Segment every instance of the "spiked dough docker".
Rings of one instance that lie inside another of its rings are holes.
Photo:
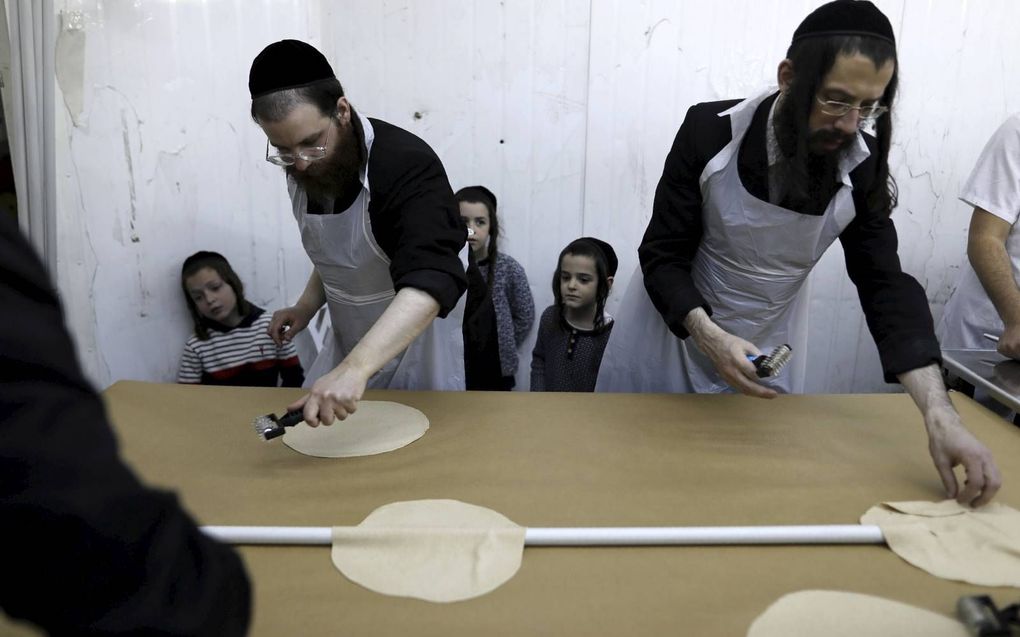
[[[763,378],[776,376],[787,363],[790,359],[792,355],[792,348],[787,344],[776,347],[769,355],[760,355],[756,357],[748,354],[748,359],[755,365],[758,377]]]
[[[266,441],[268,441],[285,434],[287,427],[291,427],[303,421],[303,412],[299,410],[287,412],[283,417],[278,417],[274,414],[269,414],[255,418],[252,423],[256,433]]]

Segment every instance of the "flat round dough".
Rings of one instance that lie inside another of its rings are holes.
[[[858,637],[864,635],[894,635],[898,637],[968,637],[969,633],[963,624],[946,616],[899,602],[873,596],[847,592],[814,590],[793,593],[783,596],[754,621],[746,637],[789,637],[793,635],[813,635],[829,637]]]
[[[429,427],[429,420],[421,411],[399,403],[384,401],[361,401],[356,412],[343,421],[336,421],[333,425],[312,427],[302,423],[289,428],[282,441],[293,450],[309,456],[332,458],[363,456],[384,453],[401,448],[423,436]]]
[[[1020,587],[1020,512],[1006,505],[992,503],[977,509],[966,508],[951,499],[940,502],[888,502],[871,508],[861,518],[861,523],[880,526],[890,548],[904,560],[938,577],[980,585]]]
[[[333,528],[332,562],[347,578],[373,591],[389,595],[416,598],[434,602],[451,602],[469,599],[488,593],[510,579],[519,569],[523,554],[525,529],[495,511],[454,500],[420,500],[388,504],[375,510],[358,527],[337,527]]]

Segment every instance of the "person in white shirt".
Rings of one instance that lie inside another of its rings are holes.
[[[947,305],[937,331],[942,347],[948,349],[988,349],[994,344],[983,335],[988,333],[999,337],[997,349],[1003,355],[1020,360],[1020,287],[1017,282],[1020,274],[1020,233],[1016,224],[1020,213],[1020,112],[1009,117],[988,141],[960,195],[962,201],[973,207],[967,247],[968,263],[964,264],[958,285]]]

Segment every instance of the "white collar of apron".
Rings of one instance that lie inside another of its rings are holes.
[[[359,173],[359,177],[365,190],[369,188],[368,175],[368,170],[369,160],[374,140],[374,129],[368,118],[364,116],[360,113],[356,113],[362,126],[364,138],[365,154],[365,161]]]
[[[767,98],[779,90],[775,87],[769,87],[757,95],[747,99],[719,114],[719,117],[729,116],[731,120],[731,127],[733,138],[742,137],[750,125],[757,107]],[[852,187],[850,173],[866,159],[871,155],[864,138],[862,132],[858,130],[855,141],[848,149],[843,152],[839,162],[840,176],[841,182],[848,187]],[[778,97],[770,111],[766,128],[766,146],[771,150],[774,133],[772,120]],[[769,167],[773,163],[770,152]]]

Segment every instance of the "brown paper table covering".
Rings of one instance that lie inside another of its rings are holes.
[[[261,442],[249,424],[256,415],[281,411],[302,392],[295,389],[224,388],[119,382],[104,393],[125,457],[149,483],[175,490],[203,525],[355,525],[378,506],[400,500],[451,498],[494,509],[523,526],[632,526],[854,524],[865,510],[880,501],[939,500],[944,494],[928,454],[921,417],[906,394],[783,396],[771,401],[728,395],[557,394],[369,391],[365,399],[398,401],[423,411],[432,423],[425,437],[395,452],[362,458],[324,459],[301,456],[278,442]],[[375,594],[347,581],[331,565],[329,547],[246,547],[241,549],[256,589],[253,635],[677,635],[744,635],[754,618],[781,595],[801,589],[843,590],[881,596],[951,615],[958,596],[981,591],[1003,603],[1020,597],[1016,589],[984,588],[933,578],[880,546],[557,548],[527,548],[520,572],[500,588],[476,600],[442,605]],[[1006,484],[997,501],[1020,508],[1015,480],[1020,474],[1020,431],[963,396],[953,395],[966,423],[995,453]]]

